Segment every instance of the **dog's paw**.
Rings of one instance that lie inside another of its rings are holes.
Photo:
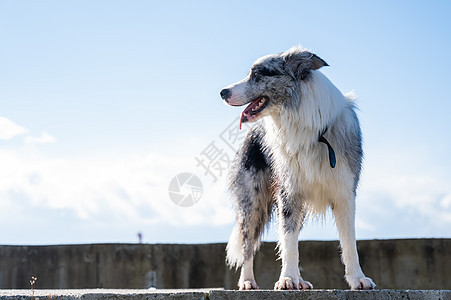
[[[277,290],[296,290],[309,289],[313,289],[313,285],[310,282],[302,280],[298,280],[294,281],[292,278],[288,277],[281,277],[275,284],[274,289]]]
[[[246,280],[244,281],[240,281],[238,285],[240,291],[241,290],[250,290],[259,289],[259,288],[255,280]]]
[[[299,283],[299,289],[305,289],[303,290],[309,289],[313,289],[313,285],[308,281],[300,280]]]
[[[352,290],[370,290],[374,289],[376,285],[372,280],[371,278],[367,277],[362,277],[353,280],[349,280],[349,284],[350,284]]]
[[[274,290],[292,290],[294,289],[296,285],[292,280],[290,277],[282,277],[275,283]]]

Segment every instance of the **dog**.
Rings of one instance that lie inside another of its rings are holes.
[[[371,278],[365,276],[359,264],[355,234],[355,199],[363,157],[361,132],[353,95],[343,95],[319,69],[328,65],[322,58],[297,45],[285,52],[261,57],[252,66],[246,78],[221,90],[220,95],[224,102],[231,106],[247,105],[241,115],[240,124],[265,119],[251,126],[234,160],[230,172],[229,188],[236,210],[236,222],[226,248],[226,262],[231,267],[242,267],[238,286],[240,290],[258,289],[253,272],[253,258],[260,245],[261,236],[273,213],[277,208],[279,238],[278,247],[282,265],[280,277],[275,284],[275,290],[312,289],[314,285],[302,278],[299,268],[298,235],[308,215],[325,215],[328,208],[332,209],[339,234],[342,260],[345,266],[345,278],[351,289],[356,290],[374,289],[375,285]]]

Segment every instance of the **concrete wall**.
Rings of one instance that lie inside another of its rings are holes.
[[[36,287],[41,289],[110,288],[125,288],[138,289],[153,286],[159,288],[187,288],[216,287],[235,288],[239,273],[228,269],[224,265],[225,243],[192,245],[186,244],[175,245],[167,244],[107,244],[44,246],[0,246],[0,289],[29,289],[31,276],[38,277]],[[372,277],[379,289],[451,289],[451,239],[412,239],[410,240],[374,240],[358,242],[361,264],[366,275]],[[312,282],[315,288],[326,288],[347,289],[343,279],[344,268],[339,259],[338,241],[308,241],[300,243],[300,255],[304,278]],[[280,262],[275,260],[275,243],[263,243],[256,257],[255,268],[256,278],[261,288],[272,288],[279,275]]]

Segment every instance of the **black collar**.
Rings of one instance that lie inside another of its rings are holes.
[[[320,134],[318,140],[318,141],[327,145],[329,154],[329,158],[330,166],[331,168],[335,168],[336,162],[336,158],[335,153],[331,145],[330,144],[323,135],[325,134],[328,129],[327,126]]]

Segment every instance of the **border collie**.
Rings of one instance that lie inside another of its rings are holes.
[[[227,246],[227,262],[229,266],[242,267],[238,285],[241,290],[257,289],[253,268],[253,258],[260,245],[260,238],[271,217],[273,209],[277,208],[279,235],[279,254],[282,261],[281,274],[274,288],[278,290],[293,289],[313,289],[312,284],[301,277],[299,266],[298,235],[308,215],[324,215],[329,207],[333,212],[339,235],[343,262],[345,266],[345,278],[351,289],[373,289],[375,285],[372,280],[364,275],[359,263],[355,235],[355,200],[363,156],[361,131],[352,95],[343,95],[319,69],[328,65],[323,59],[300,47],[295,47],[285,52],[262,57],[253,64],[246,78],[221,90],[220,96],[228,105],[237,106],[248,105],[241,114],[240,123],[254,122],[264,117],[264,122],[258,122],[249,131],[235,159],[231,170],[229,187],[236,209],[236,223]]]

